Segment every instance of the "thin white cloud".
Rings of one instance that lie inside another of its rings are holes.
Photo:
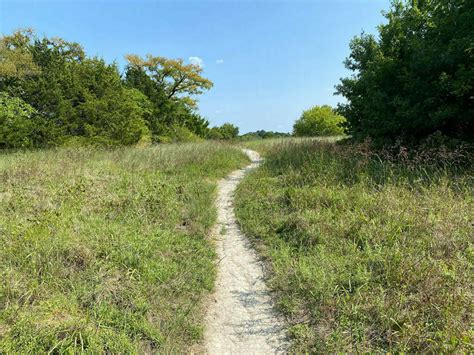
[[[216,62],[216,64],[220,64],[224,63],[224,60],[222,59],[217,59]]]
[[[202,68],[204,67],[204,62],[202,58],[196,56],[192,56],[188,58],[190,63],[199,67]]]

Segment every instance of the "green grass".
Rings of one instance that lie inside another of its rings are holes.
[[[270,267],[269,285],[275,292],[279,308],[288,316],[294,351],[301,352],[466,352],[474,352],[472,324],[474,247],[473,242],[473,221],[474,211],[473,194],[472,153],[448,151],[441,149],[413,152],[400,149],[398,153],[374,152],[365,145],[347,145],[305,140],[282,140],[265,146],[265,142],[252,144],[265,153],[266,160],[261,168],[251,173],[238,188],[236,200],[237,218]]]
[[[332,136],[328,137],[293,137],[277,138],[257,139],[241,142],[238,144],[246,148],[256,150],[264,157],[272,151],[276,147],[282,144],[283,142],[287,144],[292,143],[300,143],[317,141],[322,142],[335,142],[344,138],[346,136]]]
[[[170,145],[147,148],[126,148],[109,151],[97,149],[66,149],[0,154],[0,353],[88,352],[104,353],[180,352],[199,341],[202,335],[202,298],[212,289],[215,276],[215,255],[212,244],[206,237],[216,218],[216,212],[213,207],[217,179],[248,162],[247,158],[235,147],[213,143]]]

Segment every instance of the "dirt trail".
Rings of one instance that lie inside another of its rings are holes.
[[[282,321],[274,311],[272,301],[264,282],[263,266],[249,242],[241,232],[236,222],[233,206],[233,193],[246,172],[258,166],[261,160],[259,154],[250,150],[243,150],[252,159],[252,164],[243,169],[233,172],[226,178],[220,181],[217,204],[218,212],[218,221],[216,232],[217,251],[220,261],[215,293],[213,294],[206,320],[207,324],[205,336],[205,349],[207,354],[263,354],[284,353],[287,346],[284,325]]]

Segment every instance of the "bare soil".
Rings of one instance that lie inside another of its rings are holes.
[[[217,204],[218,212],[218,223],[215,230],[215,236],[219,261],[219,267],[216,288],[211,300],[210,305],[206,319],[205,350],[207,354],[261,354],[284,353],[288,347],[284,323],[274,309],[272,299],[265,284],[263,265],[247,239],[241,232],[235,217],[233,205],[233,193],[246,172],[257,167],[262,160],[256,151],[243,150],[253,162],[244,169],[235,171],[219,183]]]

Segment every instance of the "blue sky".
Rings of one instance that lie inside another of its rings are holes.
[[[81,43],[89,55],[99,55],[110,61],[116,61],[123,67],[123,55],[128,53],[157,55],[188,60],[191,56],[203,61],[205,76],[214,82],[214,87],[200,98],[200,112],[214,125],[231,122],[239,126],[242,133],[259,129],[283,131],[291,131],[292,126],[303,110],[317,104],[335,105],[343,99],[332,94],[340,78],[348,74],[342,63],[349,53],[348,45],[351,38],[362,31],[374,33],[377,25],[385,21],[380,11],[389,9],[389,0],[292,0],[284,1],[260,0],[256,1],[198,0],[153,1],[147,0],[46,1],[0,0],[0,33],[5,34],[22,27],[33,27],[39,35],[56,36]]]

